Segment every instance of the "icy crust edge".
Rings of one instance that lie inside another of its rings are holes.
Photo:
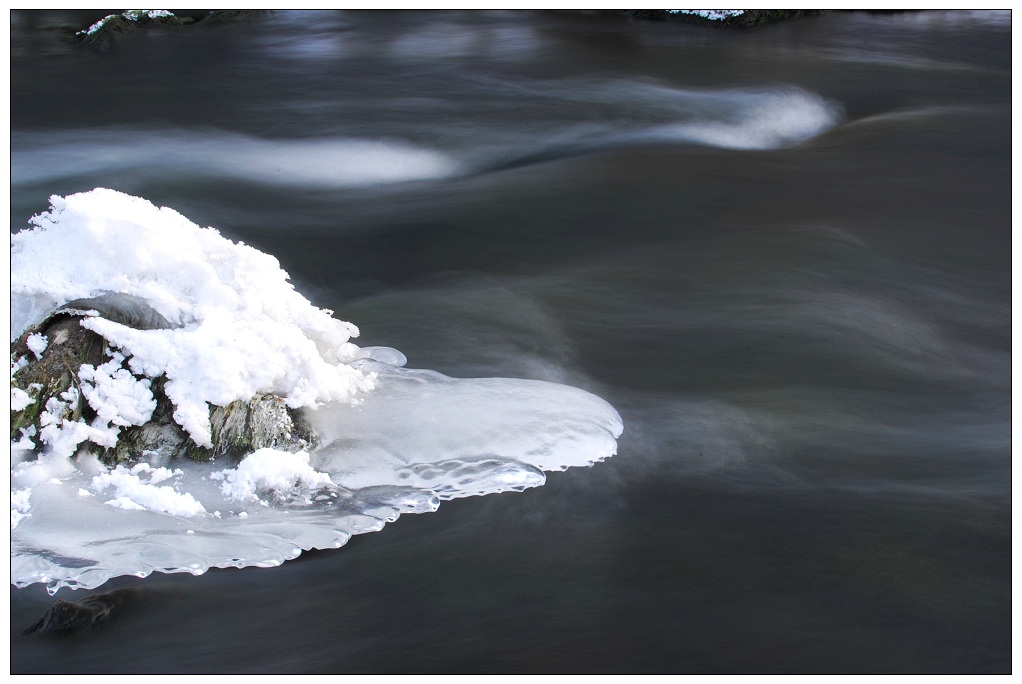
[[[361,405],[331,404],[315,412],[315,425],[324,432],[326,446],[310,454],[266,453],[233,469],[214,464],[184,463],[174,470],[139,464],[130,470],[97,468],[84,462],[74,472],[32,488],[27,514],[12,532],[12,584],[18,587],[44,582],[51,595],[62,587],[92,589],[117,576],[145,577],[153,572],[202,574],[211,567],[275,567],[309,549],[340,548],[352,535],[378,531],[403,514],[435,511],[441,500],[526,489],[544,484],[544,471],[593,464],[613,455],[623,427],[619,415],[607,402],[583,390],[541,381],[506,379],[453,379],[431,371],[403,369],[368,358],[362,362],[380,374],[380,385]],[[203,509],[176,515],[116,501],[132,498],[133,487],[146,486],[165,489],[160,500],[189,496]]]

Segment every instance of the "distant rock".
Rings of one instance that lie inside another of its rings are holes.
[[[652,10],[621,10],[626,14],[642,19],[658,21],[671,21],[720,28],[746,28],[764,23],[795,18],[822,14],[825,10],[676,10],[654,9]]]
[[[118,14],[108,15],[84,29],[77,31],[74,35],[80,45],[101,52],[108,52],[125,37],[140,30],[174,28],[196,23],[207,25],[235,23],[263,17],[273,10],[213,10],[201,12],[191,11],[177,15],[167,10],[129,10]]]
[[[77,32],[75,36],[83,46],[102,52],[108,51],[126,35],[140,29],[159,27],[179,27],[191,22],[191,18],[180,18],[166,10],[129,10],[119,14],[111,14],[96,22],[87,28]]]

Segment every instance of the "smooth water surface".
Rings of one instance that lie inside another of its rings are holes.
[[[238,24],[142,34],[107,55],[39,47],[49,15],[12,15],[12,232],[47,207],[47,196],[105,187],[147,198],[277,257],[301,293],[362,329],[359,344],[397,347],[417,367],[456,377],[515,377],[568,383],[600,395],[618,409],[625,425],[616,457],[591,468],[551,474],[539,489],[445,502],[435,514],[405,517],[336,551],[310,552],[279,567],[115,580],[94,591],[133,587],[139,600],[97,633],[53,640],[21,635],[53,600],[40,585],[11,591],[11,672],[1010,672],[1011,454],[1010,13],[834,14],[731,32],[601,14],[510,12],[294,12]]]

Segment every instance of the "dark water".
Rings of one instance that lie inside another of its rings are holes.
[[[1010,13],[834,14],[735,33],[579,13],[282,13],[255,23],[143,35],[107,55],[65,51],[45,37],[52,15],[12,15],[12,231],[47,206],[47,197],[105,186],[147,198],[277,256],[302,293],[362,328],[361,343],[397,347],[417,366],[456,376],[535,377],[582,386],[612,402],[625,420],[618,456],[593,468],[552,474],[543,488],[445,503],[436,514],[408,516],[335,552],[311,552],[280,567],[115,580],[94,591],[137,587],[139,602],[92,635],[52,640],[20,635],[53,600],[40,585],[11,592],[11,672],[1010,672],[1011,456]],[[351,142],[385,141],[386,150]]]

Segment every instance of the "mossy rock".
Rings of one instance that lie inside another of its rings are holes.
[[[38,432],[40,415],[51,398],[58,398],[73,387],[78,388],[78,369],[84,364],[97,365],[106,361],[106,340],[97,334],[80,326],[80,316],[61,315],[52,317],[38,326],[34,326],[25,331],[11,347],[12,364],[24,358],[28,363],[14,374],[11,379],[12,388],[17,388],[27,393],[34,400],[20,411],[11,411],[11,440],[18,440],[22,429],[32,427]],[[36,358],[27,341],[30,336],[37,333],[45,335],[49,342],[41,358]],[[80,402],[64,417],[76,420],[82,415]]]
[[[107,352],[108,343],[102,336],[81,326],[83,318],[96,314],[113,321],[139,329],[170,329],[173,325],[140,298],[121,293],[103,293],[95,297],[74,300],[59,307],[40,323],[27,329],[11,346],[12,365],[22,359],[28,363],[12,374],[11,386],[26,392],[34,401],[21,410],[11,412],[11,440],[19,439],[22,428],[33,427],[39,431],[39,417],[51,398],[58,398],[72,388],[79,389],[78,371],[83,364],[98,366],[108,361]],[[95,417],[87,403],[79,400],[75,405],[68,407],[68,414],[61,417],[77,420],[84,415],[88,420]],[[47,338],[47,345],[40,358],[29,347],[29,338],[37,333]]]

